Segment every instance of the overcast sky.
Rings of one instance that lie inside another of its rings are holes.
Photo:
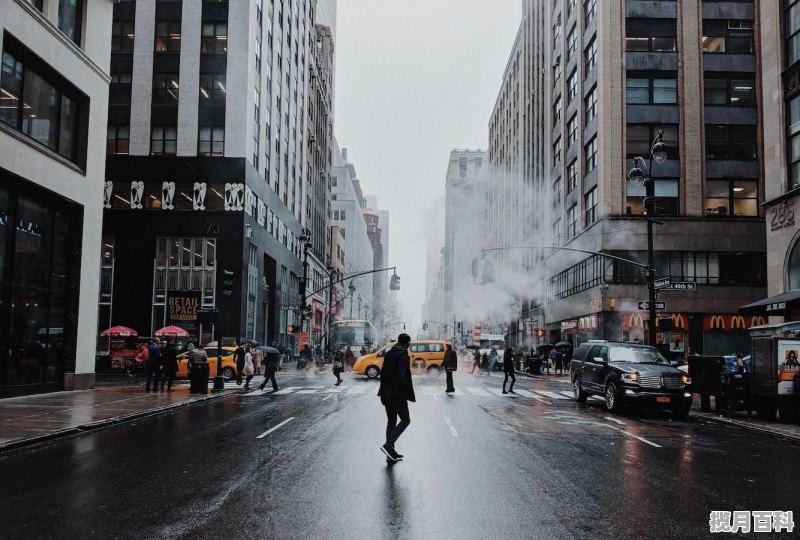
[[[419,324],[425,293],[426,243],[442,242],[444,222],[444,186],[449,153],[454,148],[487,149],[489,119],[519,24],[521,0],[338,0],[336,47],[336,91],[335,134],[340,146],[348,149],[348,160],[353,163],[365,194],[377,195],[379,208],[391,211],[389,263],[397,266],[401,281],[400,296],[408,324]]]

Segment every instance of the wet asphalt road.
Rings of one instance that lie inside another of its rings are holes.
[[[378,448],[382,441],[386,418],[376,396],[377,382],[347,375],[344,385],[334,392],[332,375],[300,374],[288,369],[278,376],[284,395],[237,395],[184,408],[166,414],[34,448],[0,455],[0,496],[4,509],[0,522],[2,538],[515,538],[707,538],[710,510],[793,510],[800,518],[800,489],[797,471],[800,445],[698,420],[672,421],[667,413],[608,414],[597,401],[583,407],[566,398],[567,383],[519,378],[517,388],[528,394],[515,397],[496,395],[503,378],[471,376],[459,370],[454,381],[460,394],[448,397],[441,393],[445,382],[415,378],[418,402],[411,405],[411,425],[396,445],[405,461],[389,466]]]

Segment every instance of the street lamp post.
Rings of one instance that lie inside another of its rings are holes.
[[[351,281],[348,287],[348,288],[350,292],[350,308],[349,319],[352,320],[353,318],[353,305],[354,295],[356,288],[352,281]]]
[[[636,156],[633,161],[633,166],[628,175],[630,181],[635,185],[639,186],[644,185],[646,189],[646,195],[644,201],[647,226],[648,256],[648,263],[647,274],[649,319],[648,338],[650,346],[656,346],[656,298],[653,227],[656,222],[654,218],[656,209],[655,202],[655,180],[652,176],[652,161],[661,164],[667,160],[667,146],[662,140],[664,130],[659,130],[652,143],[649,158],[647,162],[640,156]],[[642,168],[637,165],[641,164]]]
[[[304,230],[303,234],[298,238],[303,245],[303,277],[300,286],[300,322],[299,326],[300,332],[304,332],[304,322],[306,306],[306,290],[308,267],[308,252],[313,246],[310,241],[310,237],[307,231]]]
[[[328,264],[327,269],[329,273],[329,297],[328,310],[327,339],[327,348],[329,354],[331,351],[331,333],[333,326],[334,316],[333,309],[334,289],[333,285],[337,271],[335,267],[331,264]]]
[[[362,299],[361,295],[358,295],[358,318],[360,321],[361,317],[361,311]]]

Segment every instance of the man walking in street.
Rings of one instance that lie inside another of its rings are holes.
[[[245,356],[246,352],[244,347],[241,344],[243,340],[240,340],[238,345],[235,343],[236,348],[233,359],[236,366],[236,384],[241,386],[242,382],[242,375],[245,364]]]
[[[512,347],[507,347],[504,352],[503,359],[504,380],[502,393],[505,394],[509,393],[514,393],[513,389],[516,379],[515,380],[514,357],[514,353]],[[506,390],[506,384],[509,378],[511,378],[511,384],[508,393]]]
[[[271,381],[273,389],[273,393],[278,391],[278,387],[275,376],[279,361],[279,355],[274,353],[265,353],[265,379],[259,387],[259,389],[263,391],[268,381]]]
[[[457,370],[458,358],[456,353],[449,342],[446,346],[446,350],[444,356],[443,366],[446,374],[446,393],[450,393],[455,391],[453,384],[453,371]]]
[[[379,395],[387,416],[386,443],[379,448],[387,457],[388,461],[395,462],[404,457],[397,453],[394,446],[396,441],[410,423],[408,401],[415,402],[415,396],[410,368],[410,361],[408,350],[411,340],[410,336],[402,332],[398,337],[397,342],[385,356],[381,373]],[[400,424],[396,423],[399,416]]]
[[[172,386],[177,370],[177,349],[174,343],[170,341],[166,343],[162,351],[163,367],[163,372],[161,382],[161,390],[163,390],[166,382],[167,391],[171,391]]]
[[[147,375],[145,391],[150,391],[151,379],[153,383],[153,390],[157,392],[159,385],[160,373],[162,361],[161,351],[155,340],[152,340],[148,346]]]

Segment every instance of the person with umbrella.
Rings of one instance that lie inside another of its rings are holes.
[[[278,366],[280,354],[279,350],[273,347],[264,347],[260,350],[264,351],[265,361],[264,365],[265,369],[265,377],[263,382],[258,388],[263,391],[268,381],[271,381],[273,389],[273,393],[278,391],[278,387],[275,376]]]

